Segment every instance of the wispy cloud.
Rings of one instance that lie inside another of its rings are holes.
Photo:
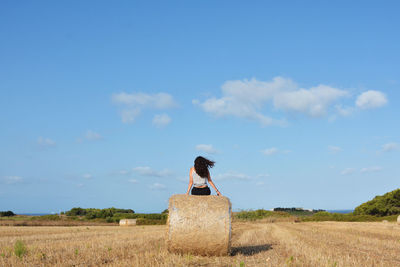
[[[157,183],[152,183],[154,184],[150,185],[150,189],[155,190],[165,190],[166,188],[167,187],[163,184]]]
[[[177,104],[172,95],[165,93],[148,94],[140,92],[130,93],[123,92],[119,93],[116,93],[112,95],[111,99],[113,103],[121,107],[120,111],[121,119],[123,123],[133,123],[143,110],[148,109],[154,109],[163,110],[173,108],[177,106]],[[159,117],[153,119],[153,123],[166,125],[172,120],[165,114],[164,114]]]
[[[391,143],[387,143],[383,145],[382,144],[381,151],[382,152],[389,152],[399,150],[400,146],[398,143],[392,142]]]
[[[263,152],[263,154],[268,156],[273,155],[278,153],[280,151],[277,148],[273,147],[269,148],[268,148],[261,151],[262,154]]]
[[[251,177],[247,175],[242,173],[232,172],[226,172],[228,173],[224,173],[213,176],[212,179],[217,180],[249,180],[250,178]]]
[[[153,117],[153,122],[152,120],[153,125],[159,128],[165,127],[166,126],[171,122],[171,118],[166,114],[158,114]]]
[[[82,177],[86,179],[90,179],[93,178],[93,175],[87,173],[87,174],[82,175]]]
[[[7,184],[15,184],[19,183],[23,181],[23,178],[19,176],[4,176],[0,181],[2,181],[2,183]]]
[[[98,133],[91,130],[88,130],[85,135],[86,140],[92,141],[97,140],[103,139],[102,138],[102,136]]]
[[[91,130],[87,130],[83,135],[83,136],[78,138],[77,141],[79,143],[81,143],[85,141],[97,141],[103,139],[103,138],[100,134],[96,132]]]
[[[349,175],[353,174],[356,170],[355,168],[347,168],[345,169],[339,174],[344,175]]]
[[[338,105],[335,105],[335,108],[338,115],[346,117],[349,116],[355,112],[355,108],[354,107],[344,106],[340,104],[336,104]]]
[[[210,154],[214,154],[218,153],[218,149],[217,151],[213,146],[214,145],[208,144],[197,144],[199,145],[195,145],[197,146],[195,147],[197,151],[200,151],[205,152]]]
[[[37,144],[42,147],[52,147],[56,145],[56,142],[53,140],[49,138],[39,137],[37,141]]]
[[[141,167],[143,166],[139,166],[132,169],[133,172],[143,176],[156,177],[166,177],[171,175],[172,174],[171,171],[170,171],[166,169],[159,171],[153,169],[147,166]]]
[[[378,172],[382,171],[382,167],[378,166],[374,166],[370,167],[363,168],[359,171],[362,173],[367,173]]]
[[[129,179],[128,182],[133,184],[137,184],[138,182],[138,180],[134,179]]]
[[[130,174],[130,171],[126,170],[122,170],[118,171],[118,174],[122,175],[126,175]]]
[[[333,153],[337,153],[342,151],[342,148],[341,148],[337,146],[331,146],[333,145],[329,146],[328,145],[328,150]]]

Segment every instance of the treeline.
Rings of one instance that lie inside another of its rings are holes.
[[[233,213],[233,217],[237,219],[244,220],[251,220],[249,221],[257,220],[269,217],[279,217],[277,218],[284,217],[288,217],[292,216],[289,213],[280,211],[272,211],[261,209],[257,209],[259,210],[250,210],[237,212]]]
[[[377,196],[373,199],[364,203],[354,209],[354,215],[364,215],[383,216],[387,216],[396,215],[400,214],[400,188],[395,190],[387,193],[381,196]]]
[[[307,216],[301,217],[301,221],[333,221],[354,222],[380,222],[384,220],[391,221],[396,221],[397,215],[386,216],[380,217],[382,216],[366,215],[358,215],[353,213],[349,213],[345,214],[339,213],[319,212],[311,216]]]
[[[77,207],[70,210],[62,213],[71,219],[90,220],[99,221],[103,221],[111,223],[118,223],[122,219],[137,219],[137,224],[140,225],[161,224],[165,224],[168,216],[168,210],[165,210],[161,213],[152,213],[148,214],[140,213],[136,213],[131,209],[118,209],[113,207],[104,209],[84,208]]]
[[[0,217],[11,217],[17,215],[15,214],[11,211],[0,211]]]
[[[318,212],[324,212],[325,210],[320,209],[314,210],[316,209],[310,210],[305,210],[302,208],[294,208],[296,207],[289,208],[285,208],[277,207],[279,208],[275,208],[272,210],[277,211],[288,212],[289,214],[302,215],[307,215],[314,214]]]
[[[70,210],[65,212],[65,215],[70,216],[84,216],[88,219],[104,218],[111,217],[115,216],[117,214],[135,214],[134,210],[130,209],[120,209],[112,207],[112,208],[101,209],[89,208],[83,209],[85,208],[75,207]]]

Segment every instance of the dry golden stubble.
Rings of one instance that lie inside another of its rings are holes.
[[[400,227],[394,223],[364,223],[320,222],[295,223],[285,222],[267,223],[235,222],[232,226],[232,255],[220,257],[214,256],[205,257],[188,254],[176,254],[168,252],[165,243],[165,234],[166,226],[140,226],[130,227],[108,226],[48,227],[0,227],[0,266],[238,266],[242,265],[249,266],[336,266],[384,266],[400,266]],[[20,239],[26,247],[26,253],[19,258],[15,254],[15,243]]]

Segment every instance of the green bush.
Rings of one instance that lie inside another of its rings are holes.
[[[23,241],[19,240],[17,240],[14,246],[14,251],[15,255],[19,258],[21,258],[27,253],[27,249]]]
[[[0,211],[0,217],[11,217],[16,215],[11,211]]]
[[[134,210],[130,209],[119,209],[112,207],[113,208],[99,209],[90,208],[84,209],[79,207],[76,207],[64,213],[68,216],[85,216],[85,218],[89,220],[93,219],[97,219],[102,218],[100,219],[105,219],[109,217],[114,217],[114,215],[119,214],[123,214],[130,215],[135,213]]]
[[[136,222],[137,225],[165,225],[166,223],[166,219],[150,219],[142,218],[138,218]]]
[[[79,208],[74,208],[69,211],[65,212],[65,213],[69,219],[78,220],[83,220],[98,221],[112,223],[118,223],[122,219],[138,219],[137,224],[148,225],[161,224],[165,224],[168,217],[168,210],[165,210],[161,213],[152,213],[148,214],[140,213],[136,213],[131,209],[119,209],[115,208],[99,209],[90,208],[86,209],[81,208],[77,207]]]
[[[56,221],[61,220],[61,217],[58,215],[56,214],[52,214],[54,215],[50,215],[36,216],[31,218],[31,220],[35,220],[52,221]]]
[[[290,214],[280,211],[270,211],[262,209],[257,209],[259,210],[251,211],[242,211],[234,213],[234,217],[238,219],[245,220],[253,220],[262,219],[268,217],[290,217]]]
[[[373,199],[360,205],[360,206],[356,207],[354,211],[354,215],[365,215],[382,216],[386,216],[400,214],[400,189],[398,189],[387,193],[381,196],[377,196]]]
[[[335,221],[356,222],[369,222],[386,220],[391,221],[395,221],[396,219],[396,215],[392,216],[378,217],[379,216],[365,215],[355,215],[351,213],[346,214],[336,213],[323,212],[319,212],[311,216],[300,217],[302,221]]]

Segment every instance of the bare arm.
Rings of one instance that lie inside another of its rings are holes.
[[[212,187],[213,187],[216,192],[218,196],[222,196],[222,195],[218,190],[212,180],[210,174],[208,176],[208,181]]]
[[[188,188],[186,194],[187,195],[189,195],[190,190],[193,184],[193,180],[192,171],[193,168],[190,169],[189,178],[189,183]]]

